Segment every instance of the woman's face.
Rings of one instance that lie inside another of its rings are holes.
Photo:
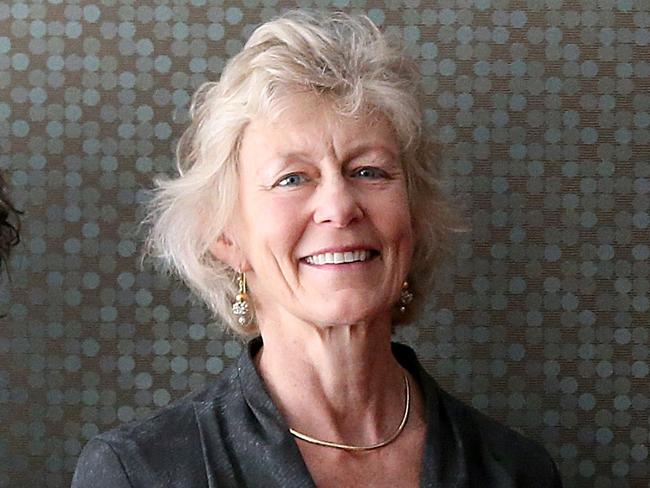
[[[296,319],[321,327],[352,324],[388,317],[409,269],[413,245],[413,235],[405,179],[400,160],[399,147],[390,123],[382,116],[355,119],[336,116],[326,103],[312,95],[294,96],[282,115],[271,120],[261,117],[252,121],[244,132],[239,157],[240,198],[231,233],[240,251],[261,325]]]

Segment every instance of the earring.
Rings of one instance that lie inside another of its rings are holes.
[[[243,327],[249,320],[249,306],[246,282],[246,277],[244,272],[238,271],[236,277],[238,284],[238,293],[235,298],[235,302],[232,305],[232,312],[237,318],[238,323]]]
[[[399,305],[399,309],[401,313],[405,313],[407,307],[412,301],[414,297],[413,293],[409,289],[409,284],[407,281],[403,281],[402,287],[398,303]]]

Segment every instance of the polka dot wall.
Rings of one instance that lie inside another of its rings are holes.
[[[441,142],[448,187],[472,228],[459,238],[455,255],[439,272],[441,278],[427,301],[427,314],[416,324],[397,330],[397,338],[414,346],[427,367],[445,387],[469,403],[543,443],[557,461],[567,487],[647,486],[650,475],[649,445],[650,239],[650,7],[648,0],[322,0],[291,3],[274,0],[80,0],[0,1],[0,166],[24,215],[23,242],[11,259],[12,277],[0,285],[0,432],[0,486],[68,486],[81,447],[96,433],[145,415],[211,380],[240,353],[241,345],[218,328],[182,286],[139,262],[141,207],[155,174],[172,173],[174,144],[187,123],[190,94],[201,82],[218,77],[227,59],[238,51],[254,27],[292,5],[365,13],[385,29],[401,36],[420,64],[428,126]]]

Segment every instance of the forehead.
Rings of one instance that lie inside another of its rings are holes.
[[[344,151],[355,146],[366,146],[378,149],[385,149],[397,156],[399,149],[395,132],[388,118],[376,110],[364,110],[354,115],[343,115],[337,111],[334,103],[322,96],[301,93],[285,97],[275,104],[273,112],[255,115],[244,131],[242,145],[242,152],[247,153],[246,149],[257,145],[266,152],[306,151],[307,150],[320,151],[326,146],[337,151]]]

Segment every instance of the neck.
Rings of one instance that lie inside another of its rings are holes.
[[[390,321],[322,328],[303,324],[288,325],[290,321],[283,321],[284,326],[277,323],[260,326],[264,345],[256,359],[260,372],[273,399],[280,409],[290,427],[315,437],[353,444],[371,444],[380,441],[393,431],[399,423],[404,411],[404,372],[393,356],[390,343]]]

